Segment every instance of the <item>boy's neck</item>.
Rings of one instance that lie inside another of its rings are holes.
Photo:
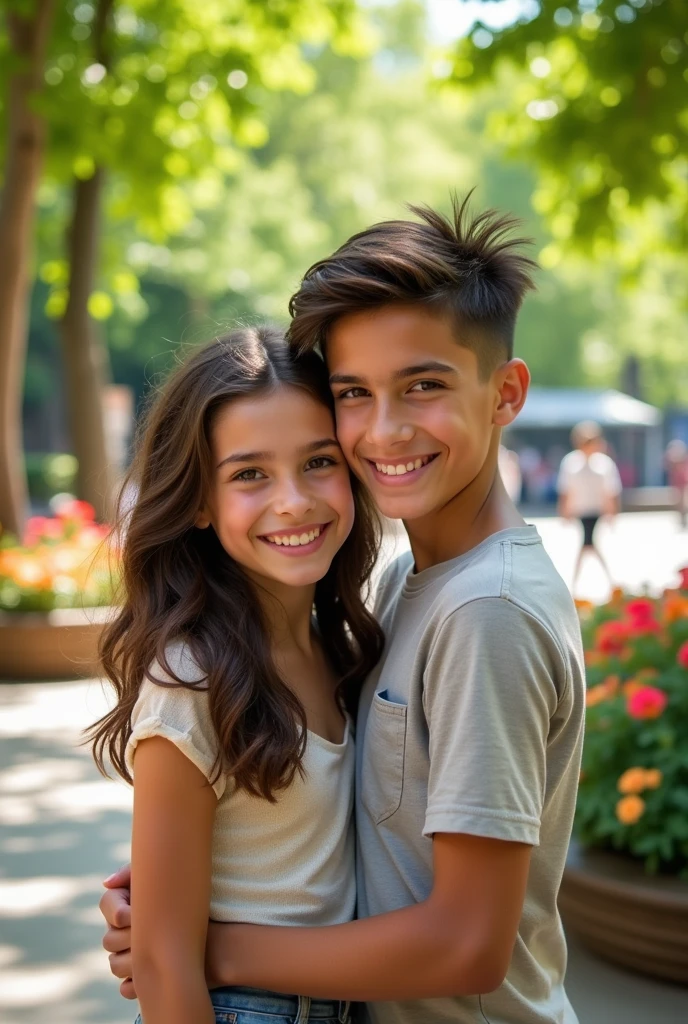
[[[525,522],[506,492],[497,467],[497,449],[490,453],[477,477],[444,506],[421,518],[403,522],[409,537],[417,573],[470,551],[485,539],[505,529],[524,526]]]

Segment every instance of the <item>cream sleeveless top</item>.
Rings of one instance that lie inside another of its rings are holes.
[[[275,804],[236,788],[229,776],[222,775],[212,785],[218,799],[212,841],[212,884],[210,916],[213,920],[292,926],[341,924],[353,919],[356,899],[355,880],[353,814],[355,752],[351,721],[347,718],[343,742],[337,745],[308,730],[303,768],[287,788],[278,792]],[[206,693],[176,686],[164,687],[145,680],[132,715],[132,734],[126,750],[126,763],[134,775],[136,745],[144,739],[160,735],[176,745],[208,779],[212,778],[218,745],[210,718]],[[183,681],[195,682],[203,678],[187,648],[177,643],[168,654],[169,665]],[[156,664],[152,674],[163,680],[170,679]]]

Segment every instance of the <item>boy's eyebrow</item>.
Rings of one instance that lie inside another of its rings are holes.
[[[234,453],[226,457],[217,465],[216,470],[228,463],[233,463],[269,461],[276,457],[276,453],[269,451],[244,451]],[[338,442],[333,438],[322,438],[299,448],[298,451],[300,455],[310,454],[329,447],[335,447],[340,448]]]
[[[456,369],[450,365],[442,363],[438,361],[429,361],[427,362],[402,368],[396,371],[392,375],[392,380],[396,381],[420,374],[427,373],[456,373]],[[352,375],[335,373],[330,375],[329,380],[329,384],[347,384],[352,385],[364,383],[364,378],[357,377]]]

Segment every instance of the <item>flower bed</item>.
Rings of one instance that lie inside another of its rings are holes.
[[[688,729],[688,571],[684,569],[677,589],[666,591],[661,598],[629,597],[617,591],[608,604],[598,607],[579,602],[587,666],[586,733],[573,841],[558,903],[565,921],[595,952],[626,967],[688,985]]]
[[[110,531],[109,527],[95,524],[93,508],[85,502],[70,500],[60,505],[55,518],[35,517],[28,521],[22,544],[11,537],[4,537],[0,543],[0,610],[10,613],[100,606],[112,604],[116,572],[113,546],[103,544]]]
[[[619,592],[604,607],[581,607],[588,679],[585,745],[577,810],[577,836],[584,846],[621,850],[643,861],[647,872],[667,871],[688,877],[688,569],[682,571],[680,587],[655,600],[647,597],[627,599]]]
[[[113,601],[117,572],[117,553],[109,537],[109,528],[95,523],[93,509],[87,503],[72,500],[61,503],[55,518],[35,517],[29,520],[22,544],[5,535],[0,543],[0,679],[53,679],[96,674],[98,670],[98,640]]]

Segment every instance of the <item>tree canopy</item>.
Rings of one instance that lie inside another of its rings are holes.
[[[467,88],[488,80],[497,82],[504,102],[491,116],[491,127],[509,149],[538,166],[539,180],[533,199],[535,208],[547,217],[556,240],[576,245],[597,258],[611,254],[632,269],[656,248],[685,250],[688,231],[688,26],[685,0],[534,0],[521,6],[521,17],[497,31],[480,21],[455,49],[450,81]]]

